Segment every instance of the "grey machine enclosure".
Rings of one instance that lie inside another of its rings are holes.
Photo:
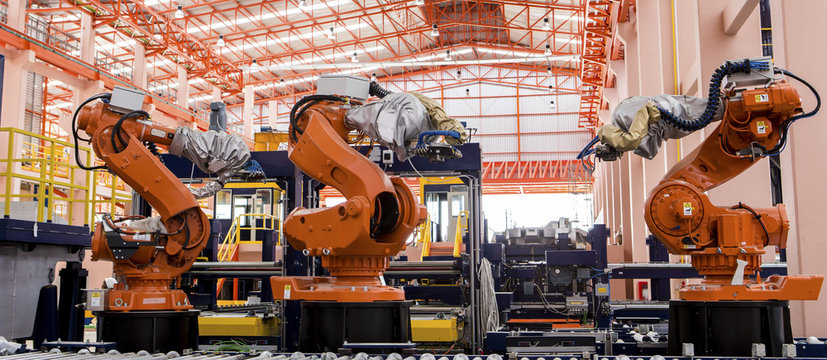
[[[111,111],[121,114],[125,114],[134,111],[141,110],[145,94],[144,92],[133,89],[117,86],[115,86],[111,94],[111,98],[109,102],[109,107]]]
[[[361,77],[345,75],[321,75],[317,83],[317,94],[322,95],[332,95],[343,96],[355,99],[363,100],[369,98],[369,80]]]

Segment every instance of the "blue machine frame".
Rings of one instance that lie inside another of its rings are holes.
[[[472,284],[476,284],[474,279],[479,260],[474,249],[479,249],[483,236],[480,206],[481,190],[480,182],[481,170],[481,151],[478,143],[469,143],[457,147],[464,156],[458,159],[451,159],[438,163],[433,163],[424,158],[416,157],[403,162],[395,158],[392,164],[382,165],[380,159],[375,160],[388,174],[406,177],[435,176],[460,176],[469,178],[469,187],[472,194],[470,207],[473,215],[469,222],[469,260],[474,270],[467,272]],[[311,208],[319,206],[318,190],[323,186],[298,170],[289,159],[286,151],[253,151],[250,158],[259,162],[263,169],[266,181],[276,181],[285,193],[284,199],[287,212],[298,206]],[[323,273],[319,259],[306,257],[299,251],[294,251],[286,243],[281,274],[288,276],[304,276]],[[282,349],[293,350],[298,349],[298,340],[300,313],[300,302],[295,300],[285,301],[283,322],[285,325]],[[173,174],[182,179],[203,179],[211,176],[202,172],[187,159],[163,153],[161,159]],[[476,346],[483,336],[478,321],[474,320],[474,339],[471,346]],[[472,304],[476,301],[477,285],[472,290]],[[371,150],[380,153],[387,148],[375,146]],[[422,295],[416,293],[417,289],[411,289],[411,295]],[[479,319],[476,308],[474,318]]]

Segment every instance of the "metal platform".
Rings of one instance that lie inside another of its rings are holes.
[[[663,263],[652,262],[648,263],[609,263],[608,266],[612,279],[646,279],[669,278],[702,278],[690,264],[686,263],[681,264],[677,263]],[[787,263],[766,263],[761,265],[761,275],[764,277],[775,274],[780,275],[787,275]]]
[[[57,262],[63,261],[72,262],[82,262],[84,253],[83,249],[90,246],[89,228],[85,226],[74,226],[54,223],[6,218],[0,218],[0,282],[15,291],[0,291],[0,321],[0,333],[12,339],[32,337],[35,314],[39,293],[42,287],[50,284],[57,275],[55,269]]]
[[[256,352],[252,353],[238,353],[196,352],[184,355],[172,352],[166,354],[160,353],[153,354],[143,351],[136,353],[120,353],[116,351],[110,351],[106,353],[96,353],[83,350],[76,352],[59,352],[52,350],[56,352],[31,352],[4,356],[0,355],[0,359],[7,360],[49,360],[53,359],[76,360],[112,360],[127,359],[162,360],[166,359],[187,360],[263,360],[267,359],[276,360],[437,360],[503,360],[503,356],[497,354],[481,355],[452,354],[448,355],[420,352],[409,355],[402,355],[395,353],[384,355],[370,355],[363,353],[348,355],[339,355],[332,353],[317,354]],[[505,359],[534,360],[687,360],[745,360],[752,359],[756,360],[811,359],[825,359],[823,352],[811,353],[805,350],[808,345],[796,344],[798,355],[787,357],[765,357],[761,356],[741,357],[717,357],[673,356],[651,355],[646,356],[632,355],[557,354],[513,354]],[[825,345],[817,345],[823,349]]]

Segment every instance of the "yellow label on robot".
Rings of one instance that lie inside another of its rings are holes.
[[[686,216],[691,216],[693,210],[691,202],[684,202],[683,205],[683,215]]]
[[[757,132],[759,134],[765,134],[766,132],[766,125],[764,121],[758,121],[756,122]]]
[[[284,285],[284,299],[290,299],[291,285]]]
[[[757,94],[759,95],[755,95],[755,102],[757,103],[768,102],[769,100],[768,94]]]
[[[91,293],[91,305],[94,306],[100,306],[101,304],[101,294],[96,292],[92,292],[94,293]]]

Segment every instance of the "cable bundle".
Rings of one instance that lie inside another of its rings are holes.
[[[380,86],[377,82],[373,81],[369,83],[369,93],[371,96],[375,96],[381,99],[388,95],[389,94],[393,93],[389,91]]]
[[[496,331],[499,327],[499,311],[497,305],[494,285],[494,281],[490,263],[487,259],[482,258],[480,263],[479,274],[480,288],[481,292],[480,297],[480,312],[484,322],[484,331]]]
[[[707,104],[704,112],[698,119],[692,120],[685,120],[658,106],[662,119],[667,123],[680,130],[687,132],[693,132],[702,129],[714,120],[720,106],[721,84],[725,77],[739,72],[748,73],[753,69],[761,71],[770,70],[769,63],[765,61],[757,62],[751,62],[747,59],[740,62],[727,62],[720,66],[711,77],[710,81]]]

